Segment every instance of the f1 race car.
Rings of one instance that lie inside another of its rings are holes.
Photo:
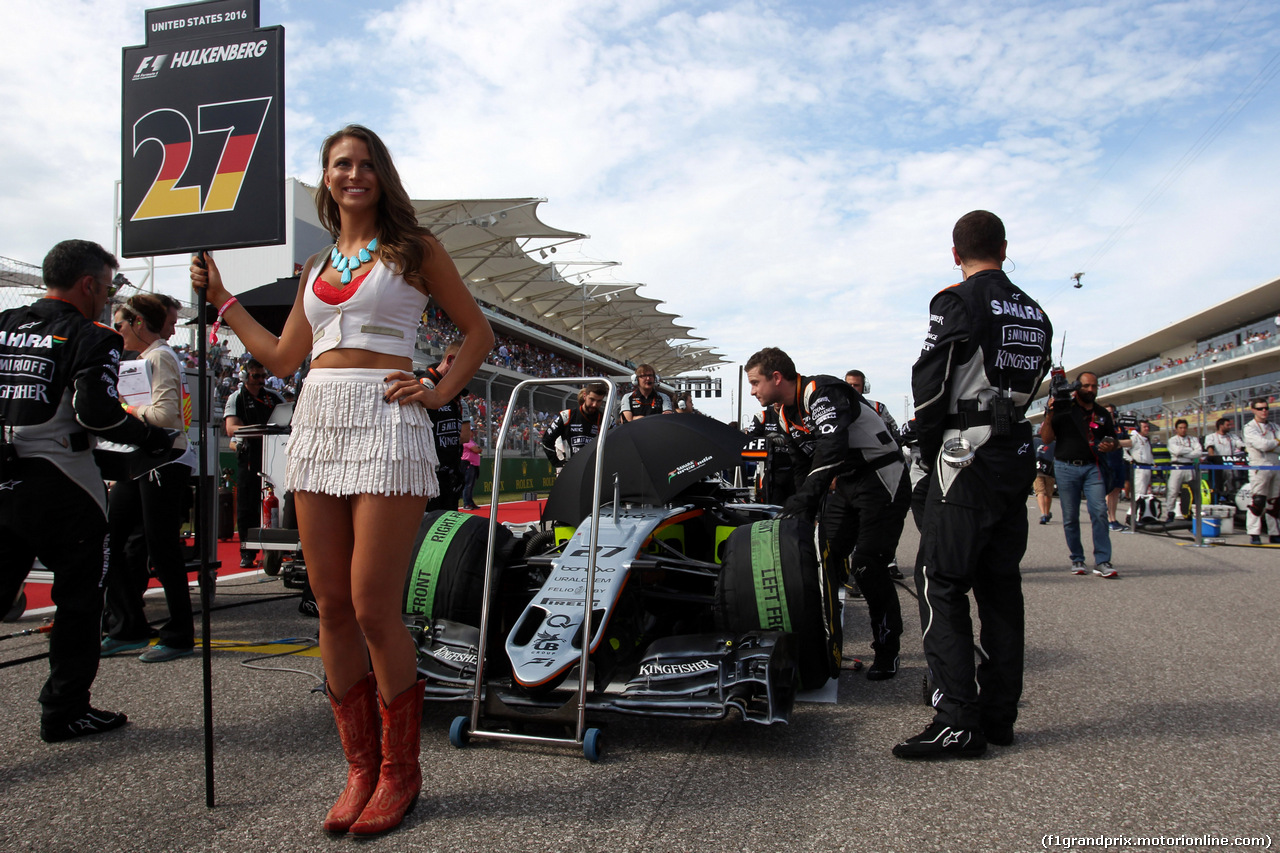
[[[587,710],[718,720],[735,708],[743,719],[765,724],[788,721],[798,688],[815,688],[839,673],[838,643],[830,627],[833,595],[818,563],[811,523],[778,516],[780,507],[738,502],[746,496],[707,471],[727,459],[737,465],[745,437],[720,423],[735,435],[714,460],[696,446],[686,461],[662,460],[664,483],[678,491],[664,499],[626,499],[627,488],[616,484],[612,503],[590,506],[591,515],[518,535],[483,518],[450,511],[428,515],[420,526],[404,599],[405,619],[415,637],[428,700],[460,700],[483,694],[487,715],[517,717],[569,706],[581,690]],[[709,418],[687,415],[645,418],[614,428],[617,446],[645,440],[652,433],[675,437]],[[555,490],[578,493],[572,466],[586,470],[592,462],[579,453],[561,475]],[[489,531],[494,535],[488,619],[482,619]],[[475,688],[482,622],[488,622],[481,690]],[[547,508],[563,519],[566,512],[554,489]],[[583,642],[588,644],[587,684],[582,683]]]

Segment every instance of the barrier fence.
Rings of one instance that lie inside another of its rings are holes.
[[[1193,472],[1193,483],[1202,484],[1201,471],[1228,471],[1236,473],[1242,473],[1254,470],[1280,470],[1280,465],[1201,464],[1197,461],[1190,465],[1180,464],[1151,464],[1131,462],[1131,470],[1171,471],[1176,470],[1188,470]],[[1202,488],[1196,487],[1191,489],[1192,499],[1193,521],[1192,530],[1196,547],[1210,547],[1221,542],[1206,542],[1203,534],[1204,526]],[[1129,528],[1131,532],[1137,532],[1137,503],[1139,498],[1134,487],[1134,479],[1131,473],[1129,478],[1130,498]],[[1177,501],[1179,496],[1166,494],[1166,501]],[[1172,503],[1164,509],[1169,513]],[[1214,540],[1221,537],[1208,537]]]

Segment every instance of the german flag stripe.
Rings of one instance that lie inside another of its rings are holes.
[[[157,180],[138,209],[133,218],[134,220],[199,213],[201,209],[200,202],[200,191],[198,187],[174,189],[175,180]]]
[[[221,161],[218,166],[217,171],[219,175],[229,173],[242,173],[246,171],[256,143],[257,134],[246,134],[228,138]]]
[[[181,177],[187,166],[190,158],[191,142],[165,144],[163,161],[160,172],[157,177],[157,182],[175,182]]]
[[[243,171],[226,173],[220,172],[215,175],[205,202],[204,212],[225,211],[233,209],[245,176]]]

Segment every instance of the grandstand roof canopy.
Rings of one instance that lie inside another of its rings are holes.
[[[549,260],[556,247],[586,238],[585,234],[553,228],[539,221],[536,209],[546,198],[467,200],[413,200],[419,221],[439,238],[476,297],[532,325],[564,337],[570,343],[585,343],[590,348],[612,356],[618,363],[652,363],[659,373],[671,375],[701,369],[725,361],[690,328],[676,322],[680,317],[657,309],[662,302],[639,294],[642,284],[590,279],[590,273],[618,264],[609,261],[561,263]]]

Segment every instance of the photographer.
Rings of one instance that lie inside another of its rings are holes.
[[[1068,386],[1060,375],[1054,377],[1049,409],[1041,426],[1040,436],[1047,443],[1056,440],[1055,473],[1066,541],[1070,553],[1071,571],[1079,576],[1087,573],[1080,533],[1079,508],[1082,492],[1085,498],[1091,522],[1095,565],[1093,573],[1104,578],[1117,578],[1118,574],[1111,563],[1111,547],[1102,456],[1118,448],[1114,422],[1105,408],[1094,405],[1099,382],[1095,373],[1084,371]]]

